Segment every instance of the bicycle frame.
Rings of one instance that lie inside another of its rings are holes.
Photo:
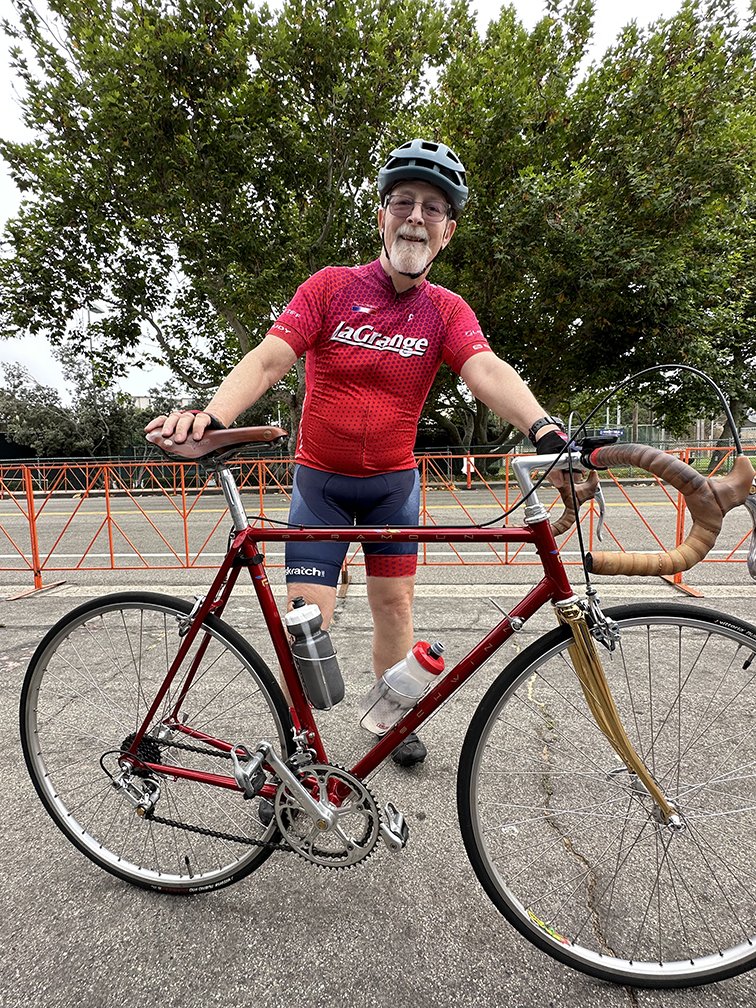
[[[363,528],[358,526],[272,529],[250,527],[236,484],[227,466],[222,465],[216,468],[237,532],[206,596],[200,600],[183,631],[183,640],[160,689],[123,760],[135,760],[141,767],[228,789],[243,790],[233,777],[143,761],[135,755],[141,740],[155,716],[209,614],[221,615],[243,567],[247,567],[291,700],[290,712],[296,735],[304,735],[319,762],[328,763],[326,751],[295,666],[286,631],[270,585],[259,544],[271,542],[322,541],[360,543],[387,542],[457,542],[530,543],[535,546],[545,575],[468,653],[351,768],[351,773],[364,780],[385,760],[407,734],[416,730],[447,701],[515,631],[547,602],[566,602],[575,598],[545,511],[535,497],[526,510],[528,525],[500,528],[452,527]],[[200,645],[166,724],[173,730],[225,753],[234,751],[240,742],[217,739],[181,723],[180,707],[208,643],[208,638]],[[260,793],[265,796],[273,795],[275,788],[267,784]],[[523,459],[523,467],[529,471],[535,463]]]

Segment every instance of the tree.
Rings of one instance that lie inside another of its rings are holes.
[[[63,407],[59,393],[56,389],[42,385],[34,380],[23,367],[16,365],[3,365],[4,383],[0,390],[0,421],[7,436],[16,444],[31,447],[38,455],[55,457],[90,453],[84,448],[80,434],[69,410]]]
[[[29,446],[39,457],[70,458],[119,456],[144,446],[143,426],[154,413],[150,410],[138,410],[129,395],[110,389],[96,387],[87,369],[77,360],[73,366],[69,360],[66,364],[67,376],[74,389],[71,405],[65,405],[57,389],[39,383],[21,366],[4,365],[4,382],[0,389],[0,423],[10,439],[18,445]]]
[[[737,386],[744,358],[729,354],[730,368],[712,347],[729,343],[728,314],[741,312],[743,272],[736,283],[732,250],[723,272],[722,253],[734,236],[728,223],[752,194],[755,162],[754,19],[740,29],[730,0],[685,3],[680,13],[645,30],[630,24],[603,60],[579,77],[591,28],[591,0],[552,1],[543,20],[527,33],[511,8],[504,8],[484,40],[471,39],[468,47],[444,67],[428,120],[456,146],[474,181],[470,209],[437,274],[454,273],[457,288],[474,304],[494,348],[521,371],[543,403],[552,410],[567,408],[586,387],[601,391],[637,368],[668,361],[709,362],[717,356],[720,376]],[[681,424],[695,405],[712,399],[697,392],[667,401],[670,423]],[[483,438],[489,419],[479,409],[473,439]],[[663,398],[678,386],[673,377],[658,387]]]
[[[308,274],[329,262],[356,262],[373,242],[371,219],[376,152],[395,142],[423,91],[425,70],[445,59],[453,33],[471,25],[463,0],[378,0],[286,1],[277,14],[242,0],[139,0],[48,0],[55,24],[45,24],[31,0],[14,0],[22,28],[4,30],[32,47],[33,61],[16,47],[12,61],[23,82],[25,121],[40,134],[33,143],[0,143],[0,151],[27,197],[8,228],[0,278],[2,331],[6,334],[45,332],[57,345],[85,343],[84,327],[72,322],[81,308],[89,310],[88,335],[95,337],[97,371],[110,378],[134,355],[146,327],[180,381],[203,396],[266,331],[272,318]],[[302,391],[290,387],[295,415]]]

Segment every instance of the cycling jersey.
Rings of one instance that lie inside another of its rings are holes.
[[[442,360],[457,372],[472,355],[491,349],[472,310],[461,297],[428,281],[399,294],[379,260],[357,267],[328,267],[311,276],[300,288],[268,333],[283,339],[298,356],[306,352],[306,391],[295,458],[303,464],[323,471],[361,477],[415,467],[413,449],[421,410]]]

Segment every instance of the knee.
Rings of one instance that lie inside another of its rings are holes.
[[[387,595],[380,598],[371,600],[371,609],[374,620],[378,620],[383,624],[394,624],[401,627],[412,620],[413,606],[412,597],[404,594],[398,594],[393,596]]]

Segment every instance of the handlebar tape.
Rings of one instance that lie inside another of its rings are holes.
[[[680,459],[652,447],[639,444],[617,444],[600,447],[591,452],[589,463],[597,468],[607,468],[619,466],[634,466],[659,477],[682,493],[693,520],[689,533],[683,543],[669,551],[653,553],[601,551],[587,554],[588,568],[595,574],[654,575],[668,575],[687,570],[703,559],[714,545],[726,513],[745,501],[754,480],[754,469],[748,457],[741,455],[736,458],[731,471],[727,476],[714,479],[703,476]],[[566,499],[570,491],[568,486],[562,496],[572,510],[572,503]]]

